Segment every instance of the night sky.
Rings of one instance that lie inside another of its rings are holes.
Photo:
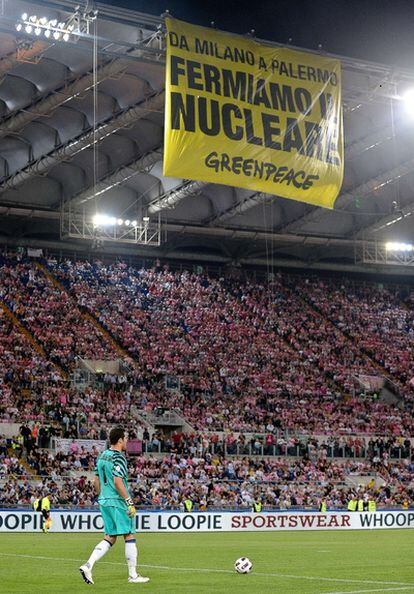
[[[213,20],[218,28],[242,35],[255,28],[257,37],[284,43],[292,38],[292,44],[304,48],[317,49],[320,43],[327,52],[414,69],[414,0],[238,0],[100,0],[103,2],[160,16],[167,8],[174,17],[208,27]]]

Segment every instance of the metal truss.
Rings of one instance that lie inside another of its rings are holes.
[[[413,267],[414,265],[414,251],[394,251],[386,248],[386,243],[362,241],[355,244],[355,262],[358,263],[380,265],[406,266]]]
[[[60,234],[62,239],[67,238],[71,238],[91,241],[94,247],[101,247],[104,242],[152,246],[160,246],[162,239],[162,232],[161,219],[159,214],[154,220],[150,220],[147,216],[128,224],[117,224],[102,226],[96,226],[93,222],[93,214],[90,212],[75,210],[70,203],[62,205],[60,220]]]

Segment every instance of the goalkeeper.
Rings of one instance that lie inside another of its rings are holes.
[[[137,552],[135,536],[135,520],[136,510],[128,492],[127,473],[127,462],[123,453],[126,449],[127,439],[124,429],[120,427],[112,429],[109,436],[110,448],[101,453],[97,460],[94,485],[98,496],[98,500],[104,524],[105,537],[95,548],[87,562],[79,568],[81,574],[86,584],[93,584],[92,569],[95,563],[105,555],[117,540],[117,536],[123,535],[125,543],[125,555],[128,567],[128,583],[148,583],[149,578],[141,576],[136,572],[137,558]]]

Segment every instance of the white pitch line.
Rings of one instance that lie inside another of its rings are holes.
[[[405,586],[405,588],[396,588],[399,589],[414,589],[414,583],[388,581],[370,580],[362,580],[338,578],[331,578],[316,576],[308,576],[279,573],[269,573],[253,571],[251,576],[268,577],[325,582],[352,583],[363,585],[388,585]],[[139,564],[139,567],[153,569],[172,571],[200,573],[217,573],[234,574],[234,570],[206,568],[197,568],[179,567],[148,564]],[[85,559],[40,556],[21,554],[6,553],[0,552],[0,556],[56,561],[76,562],[83,563]],[[120,566],[125,566],[125,564],[120,562],[99,561],[100,564],[106,564]],[[381,590],[360,590],[357,592],[385,591]],[[344,594],[353,594],[348,591]],[[341,594],[343,593],[330,593],[333,594]],[[386,589],[387,592],[391,589]]]
[[[401,588],[375,588],[375,590],[351,590],[353,591],[348,590],[345,592],[324,592],[321,594],[361,594],[364,592],[396,592],[402,590],[411,590],[412,586],[404,586]]]

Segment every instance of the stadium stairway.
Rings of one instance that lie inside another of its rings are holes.
[[[316,367],[320,370],[323,375],[327,385],[335,392],[343,392],[343,387],[333,379],[327,376],[322,366],[316,364]],[[300,349],[298,348],[292,343],[289,340],[285,335],[278,334],[279,338],[281,338],[288,348],[293,350],[297,352],[300,357]],[[304,299],[299,296],[299,298],[304,307],[309,309],[309,304]],[[317,312],[316,313],[321,317],[321,313]],[[316,311],[311,308],[314,312]]]
[[[45,265],[40,262],[35,262],[36,266],[40,272],[44,274],[56,288],[69,295],[73,302],[80,311],[82,316],[92,324],[98,330],[100,334],[104,336],[108,343],[110,343],[122,359],[126,358],[130,358],[130,355],[110,333],[106,329],[99,321],[96,317],[91,314],[78,304],[76,298],[71,291],[60,282],[50,271]]]
[[[37,479],[39,478],[37,474],[32,467],[28,464],[23,456],[22,455],[19,459],[20,464],[23,466],[27,474],[27,478],[28,480],[33,479]]]
[[[308,307],[321,317],[325,321],[342,334],[346,340],[353,344],[361,353],[369,359],[372,364],[378,371],[380,375],[386,377],[392,385],[395,385],[396,379],[388,370],[372,357],[370,353],[365,349],[360,347],[351,336],[340,328],[317,307],[312,301],[300,296],[301,301]],[[392,394],[392,390],[388,389],[389,395],[389,400],[396,402],[403,399],[402,395],[399,393]]]
[[[376,472],[369,475],[365,474],[357,475],[359,474],[350,474],[345,477],[345,483],[347,487],[358,490],[361,487],[367,487],[368,485],[372,488],[378,489],[384,486],[387,481],[378,473]]]
[[[25,458],[23,452],[18,458],[19,462],[26,472],[27,476],[23,477],[17,476],[16,478],[20,479],[24,478],[24,480],[33,480],[38,479],[38,476],[34,470],[27,462]],[[16,456],[16,450],[12,447],[7,447],[7,451],[10,456]],[[7,475],[1,478],[7,479]]]
[[[4,302],[0,301],[0,306],[4,313],[10,320],[20,331],[29,341],[32,345],[36,352],[46,359],[48,359],[47,355],[43,348],[33,335],[17,317],[13,313],[7,306]],[[68,378],[67,372],[57,363],[52,361],[54,366],[64,379]]]

